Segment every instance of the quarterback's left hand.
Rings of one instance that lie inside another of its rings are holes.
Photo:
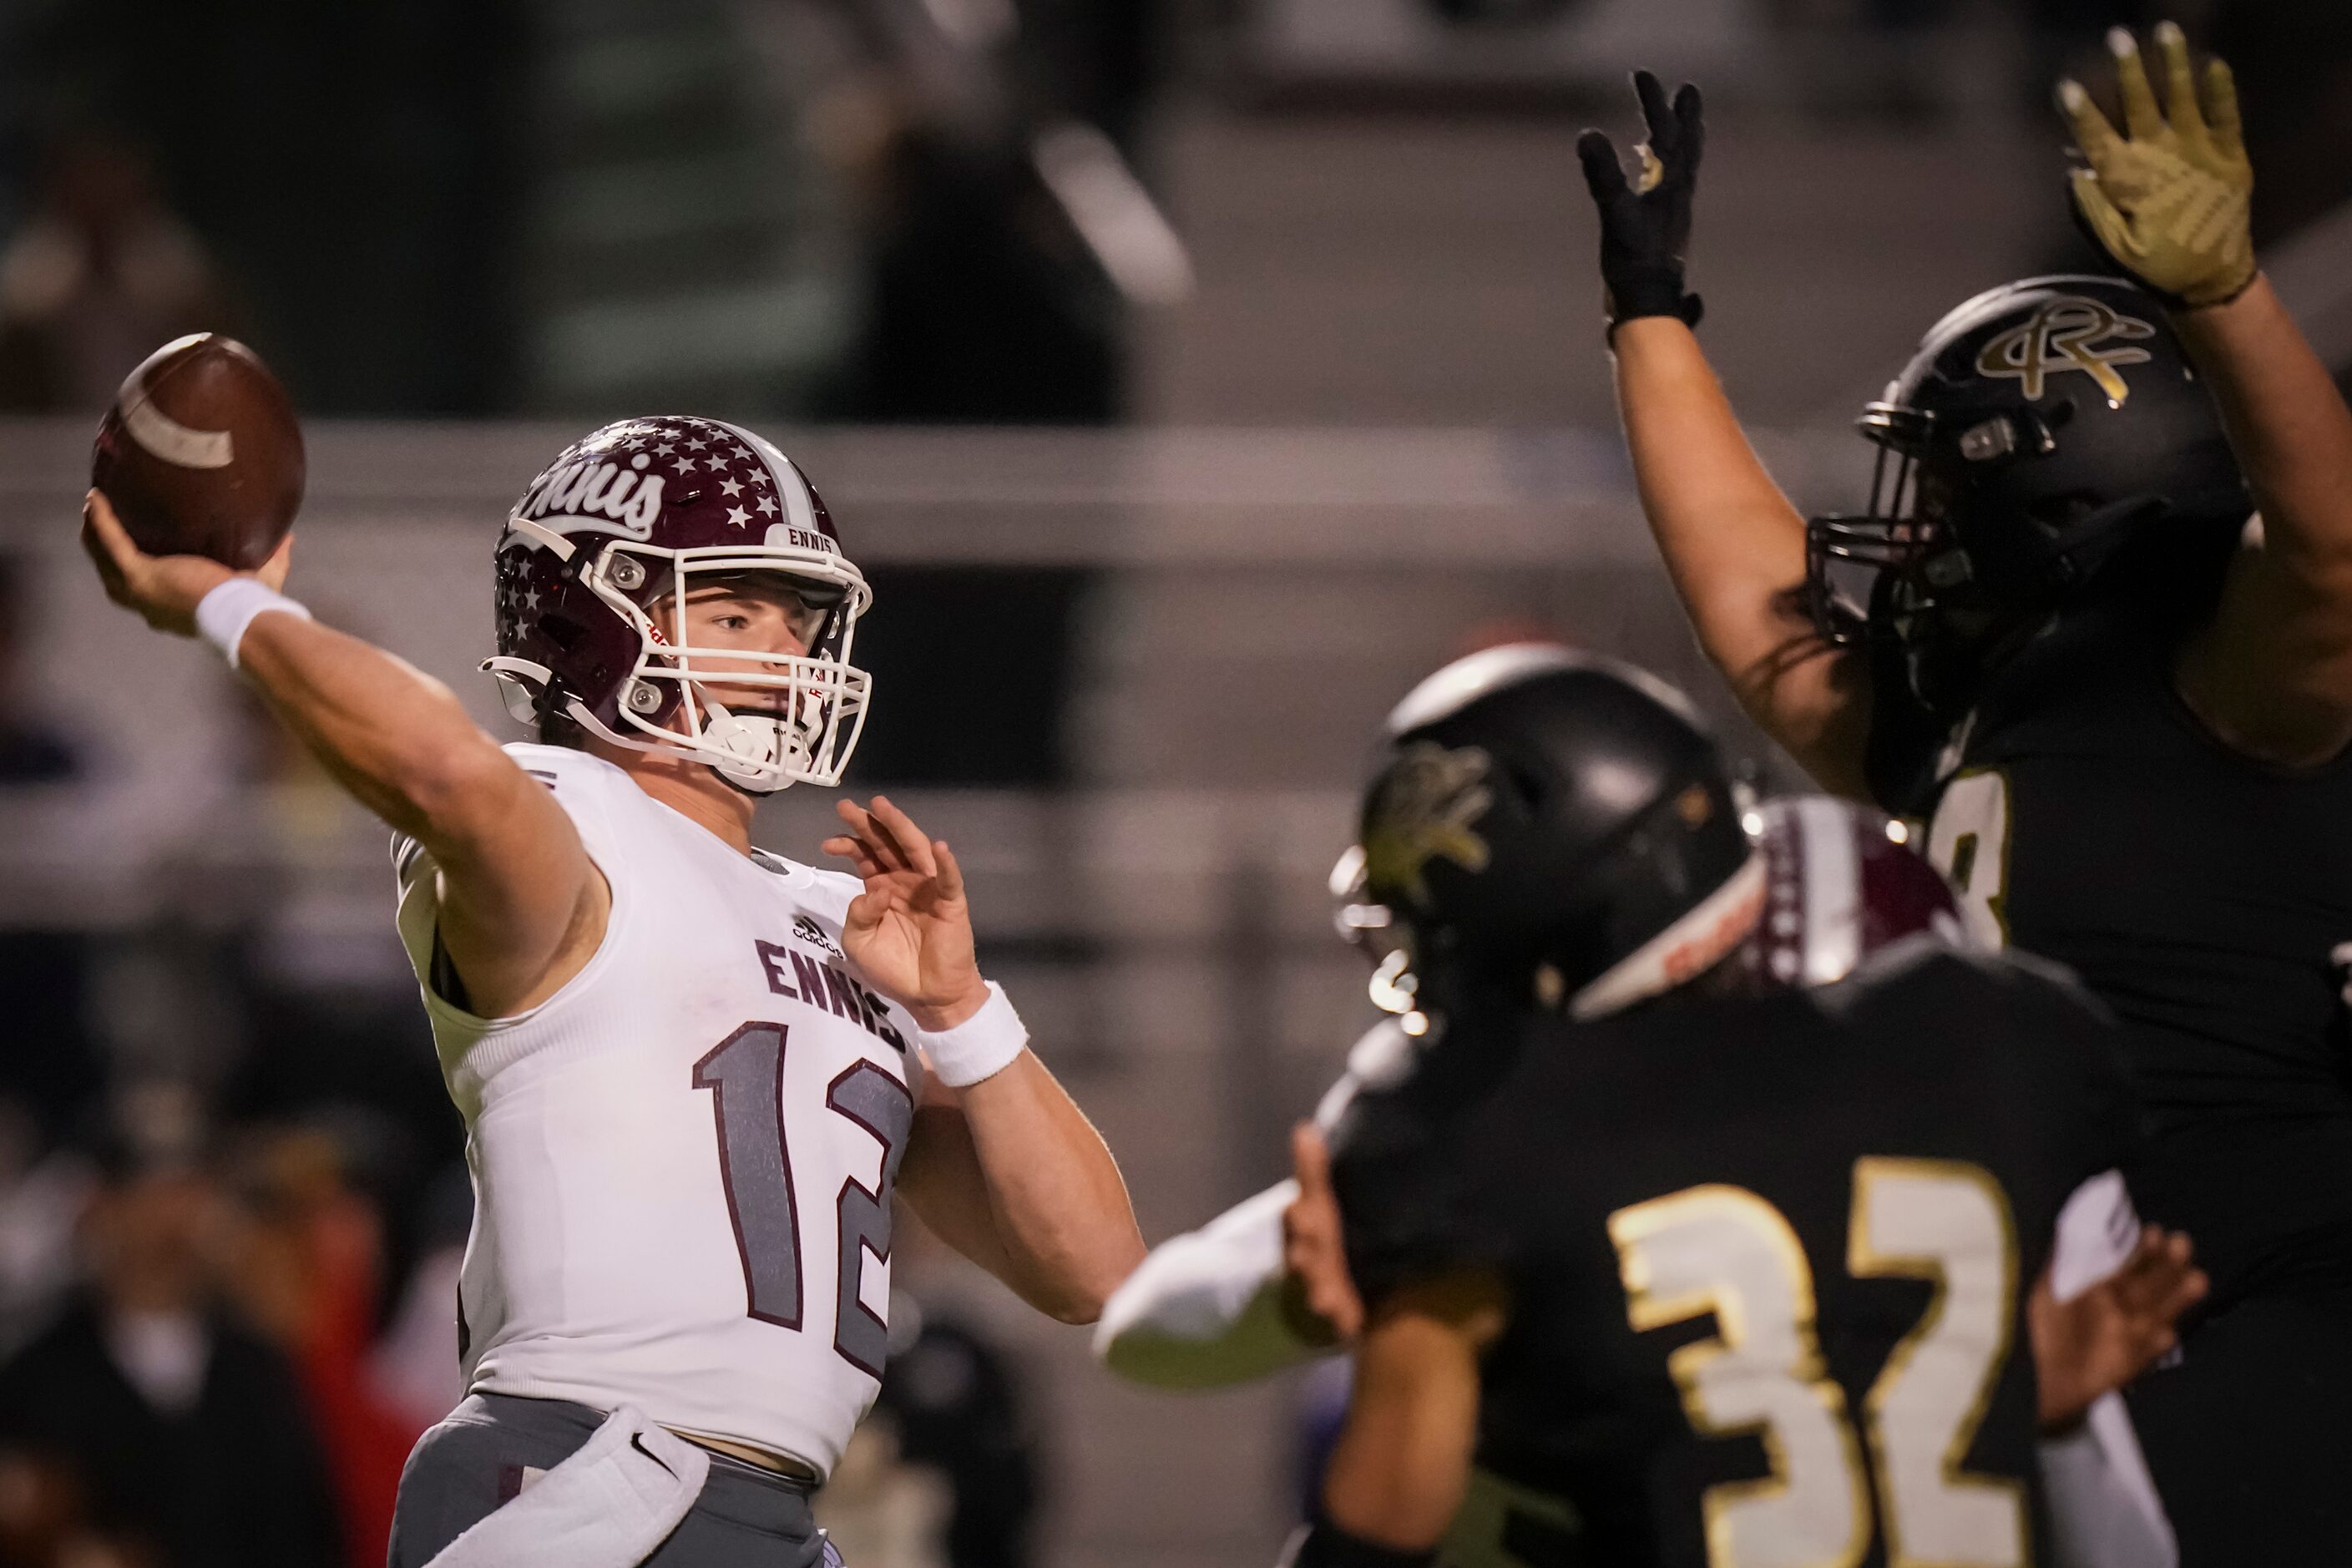
[[[2201,102],[2187,42],[2179,27],[2168,22],[2154,29],[2168,77],[2168,120],[2158,105],[2136,42],[2125,28],[2110,31],[2128,136],[2119,138],[2084,88],[2073,79],[2061,80],[2058,95],[2086,166],[2072,172],[2074,199],[2084,222],[2113,258],[2150,289],[2178,304],[2194,307],[2228,302],[2242,293],[2257,275],[2249,226],[2252,173],[2243,146],[2233,78],[2226,63],[2213,59],[2206,68]]]
[[[929,840],[902,810],[877,795],[867,808],[844,798],[835,805],[847,831],[824,842],[824,851],[849,859],[865,883],[865,891],[851,902],[843,928],[843,949],[873,984],[908,1009],[920,1030],[942,1032],[968,1020],[989,998],[978,968],[963,878],[946,842]]]

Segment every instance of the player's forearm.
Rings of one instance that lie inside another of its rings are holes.
[[[285,725],[358,800],[389,824],[439,853],[455,847],[470,818],[490,803],[480,784],[486,776],[519,773],[446,688],[388,652],[315,622],[283,614],[256,617],[239,646],[239,668]]]
[[[1123,1181],[1105,1142],[1035,1055],[1024,1052],[1004,1069],[958,1092],[994,1237],[1013,1287],[1030,1302],[1066,1323],[1092,1323],[1113,1290],[1133,1271],[1145,1251]]]
[[[1780,640],[1795,624],[1777,602],[1805,580],[1804,522],[1756,458],[1691,329],[1672,318],[1655,317],[1626,322],[1616,332],[1616,376],[1621,411],[1644,512],[1707,651],[1728,670],[1750,661],[1761,647]]]
[[[2179,1553],[2172,1529],[2150,1479],[2120,1394],[2110,1393],[2094,1406],[2089,1419],[2066,1437],[2042,1437],[2036,1447],[2053,1530],[2053,1559],[2063,1568],[2175,1568]]]
[[[2352,415],[2332,376],[2265,278],[2258,277],[2246,292],[2229,303],[2177,312],[2172,320],[2221,407],[2231,446],[2263,516],[2265,552],[2302,575],[2315,576],[2352,573]]]
[[[1109,1298],[1094,1335],[1094,1353],[1113,1373],[1146,1385],[1181,1389],[1220,1387],[1247,1382],[1334,1352],[1336,1345],[1305,1339],[1285,1300],[1282,1214],[1297,1194],[1297,1183],[1286,1181],[1231,1208],[1200,1229],[1171,1238],[1154,1248]]]
[[[1614,338],[1619,401],[1643,511],[1701,643],[1748,714],[1832,791],[1860,795],[1861,735],[1867,721],[1865,696],[1848,658],[1820,638],[1802,603],[1806,564],[1805,523],[1757,458],[1692,331],[1678,320],[1654,316],[1623,322]]]
[[[1394,1552],[1410,1552],[1431,1550],[1442,1541],[1466,1492],[1477,1428],[1480,1387],[1475,1352],[1449,1326],[1423,1321],[1393,1321],[1374,1330],[1359,1350],[1349,1409],[1327,1473],[1322,1501],[1324,1516],[1349,1534]]]

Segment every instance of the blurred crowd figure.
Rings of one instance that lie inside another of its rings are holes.
[[[61,726],[37,710],[27,679],[29,662],[26,645],[31,636],[30,571],[27,562],[0,553],[0,787],[71,784],[80,773],[82,763],[77,749]]]
[[[105,408],[127,371],[158,344],[193,331],[230,328],[235,320],[211,260],[191,227],[165,205],[143,151],[130,140],[100,134],[66,134],[53,142],[43,156],[27,216],[0,249],[0,412],[84,411]]]
[[[625,0],[589,9],[535,0],[363,0],[339,6],[188,7],[173,0],[127,0],[112,8],[47,5],[0,7],[0,54],[41,90],[0,111],[0,411],[96,407],[148,350],[193,326],[245,330],[310,413],[392,416],[548,412],[642,390],[738,416],[1099,423],[1121,409],[1128,231],[1160,224],[1129,169],[1160,41],[1155,0]],[[752,334],[697,329],[698,304],[797,300]],[[739,363],[764,353],[775,368],[766,386],[698,367],[698,354]]]
[[[278,1246],[271,1218],[226,1200],[201,1120],[189,1098],[160,1084],[125,1098],[115,1116],[76,1152],[86,1165],[84,1202],[75,1227],[76,1277],[49,1321],[0,1366],[0,1552],[13,1564],[257,1565],[299,1568],[349,1562],[315,1421],[320,1412],[303,1388],[290,1345],[268,1339],[231,1308],[236,1253]]]
[[[31,5],[0,37],[29,79],[76,84],[39,98],[15,138],[0,133],[0,410],[88,410],[153,345],[196,326],[248,331],[310,413],[443,416],[568,410],[619,401],[706,402],[713,413],[875,422],[1094,424],[1123,417],[1137,312],[1186,297],[1192,264],[1151,191],[1154,108],[1183,63],[1213,92],[1220,36],[1290,0],[1182,8],[1148,0],[625,0],[587,10],[533,0],[390,0],[208,14],[165,0],[126,0],[127,8]],[[2352,171],[2331,153],[2352,126],[2352,8],[2316,0],[2021,0],[1996,9],[1948,0],[1751,0],[1759,23],[1788,57],[1750,90],[1900,132],[1989,96],[2046,117],[2048,81],[2098,49],[2105,28],[2174,16],[2233,62],[2247,89],[2264,244],[2352,198]],[[1456,29],[1574,26],[1590,7],[1569,0],[1423,0]],[[2011,38],[2011,80],[1974,82],[1997,58],[1954,41],[1969,28]]]
[[[415,1438],[436,1416],[413,1367],[378,1356],[378,1296],[383,1279],[383,1220],[330,1136],[301,1127],[215,1129],[189,1084],[161,1080],[126,1086],[91,1110],[77,1134],[43,1152],[18,1144],[0,1176],[0,1563],[11,1568],[112,1563],[152,1568],[238,1564],[372,1568],[383,1560],[397,1474]],[[454,1322],[434,1374],[445,1393],[457,1381]]]
[[[89,942],[78,930],[41,921],[38,909],[0,909],[0,1005],[26,1044],[40,1047],[0,1051],[0,1098],[12,1107],[8,1120],[0,1121],[0,1170],[12,1163],[5,1151],[29,1149],[57,1131],[99,1087],[100,1073],[85,1017],[90,963]],[[33,639],[32,571],[25,559],[0,553],[0,803],[31,795],[57,795],[71,788],[89,773],[83,748],[62,724],[41,708],[30,679],[29,646]],[[5,1312],[5,1284],[0,1282],[0,1312]]]
[[[387,1291],[386,1210],[355,1180],[347,1153],[329,1131],[299,1125],[213,1126],[188,1084],[159,1081],[124,1086],[61,1145],[39,1152],[14,1107],[0,1100],[0,1568],[374,1568],[383,1561],[399,1471],[415,1438],[460,1398],[455,1282],[471,1204],[459,1174],[424,1204],[425,1243],[405,1283]],[[893,1306],[895,1352],[880,1405],[823,1497],[825,1520],[856,1560],[898,1568],[1024,1568],[1030,1555],[1037,1498],[1035,1442],[1014,1369],[979,1331],[903,1293]]]

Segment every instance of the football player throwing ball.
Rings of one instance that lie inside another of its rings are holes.
[[[2129,1175],[2148,1216],[2193,1234],[2214,1289],[2179,1363],[2144,1378],[2132,1395],[2140,1431],[2189,1567],[2242,1561],[2251,1521],[2275,1561],[2326,1561],[2352,1528],[2352,1440],[2336,1414],[2352,1393],[2352,1096],[2343,1068],[2342,965],[2352,914],[2352,411],[2257,268],[2246,226],[2252,184],[2228,68],[2196,66],[2178,28],[2156,31],[2168,91],[2161,106],[2130,34],[2111,36],[2124,116],[2119,132],[2074,82],[2059,94],[2082,158],[2072,178],[2075,210],[2124,275],[2032,278],[1969,300],[1936,325],[1862,425],[1878,464],[1867,513],[1807,520],[1789,504],[1752,453],[1700,349],[1684,270],[1703,123],[1696,89],[1641,89],[1650,135],[1640,172],[1629,179],[1606,135],[1589,131],[1579,148],[1603,226],[1601,257],[1620,399],[1645,511],[1702,640],[1750,714],[1826,784],[1926,824],[1929,854],[1953,880],[1978,934],[2063,962],[2119,1015],[2152,1134]]]
[[[351,793],[394,828],[401,934],[415,968],[450,1093],[467,1124],[477,1207],[457,1303],[467,1399],[418,1443],[401,1484],[391,1564],[697,1568],[835,1562],[806,1506],[875,1396],[886,1357],[893,1192],[951,1244],[1056,1319],[1088,1321],[1142,1251],[1122,1181],[1101,1139],[1034,1055],[1003,992],[981,977],[958,859],[887,800],[840,804],[841,833],[826,844],[856,874],[817,869],[752,847],[757,802],[794,783],[835,784],[856,740],[869,684],[849,650],[870,595],[814,490],[783,453],[748,429],[708,419],[661,416],[609,424],[557,457],[511,510],[494,552],[499,654],[486,662],[538,743],[497,745],[446,689],[377,647],[320,624],[282,592],[284,552],[257,576],[194,556],[146,556],[93,492],[84,535],[111,595],[159,628],[207,640]]]

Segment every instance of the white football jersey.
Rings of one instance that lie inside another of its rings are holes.
[[[876,1395],[887,1342],[890,1189],[912,1121],[910,1019],[854,977],[838,947],[842,919],[860,882],[758,852],[748,858],[642,791],[621,768],[575,751],[518,743],[508,752],[555,793],[612,888],[612,911],[601,947],[562,992],[528,1013],[490,1022],[460,1010],[434,990],[436,875],[418,846],[396,839],[402,939],[421,980],[448,1090],[466,1121],[476,1209],[460,1284],[462,1355],[469,1390],[572,1400],[604,1411],[631,1404],[661,1426],[783,1452],[826,1474]]]

